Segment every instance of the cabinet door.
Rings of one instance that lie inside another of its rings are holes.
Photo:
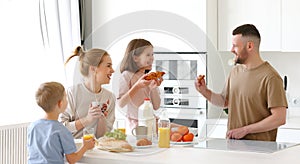
[[[230,51],[232,44],[232,31],[238,26],[244,24],[253,24],[257,27],[260,32],[261,36],[261,42],[260,51],[281,51],[281,1],[279,0],[218,0],[218,47],[219,51]]]
[[[300,45],[299,47],[300,39],[300,20],[299,22],[300,9],[299,11],[300,1],[298,0],[283,0],[282,3],[282,51],[291,52],[299,52],[300,50]]]
[[[226,138],[227,126],[228,125],[218,124],[207,124],[206,127],[206,136],[209,138],[220,138],[224,139]]]
[[[285,142],[296,143],[300,143],[300,129],[289,129],[279,128],[277,133],[277,137],[276,141],[279,142]]]

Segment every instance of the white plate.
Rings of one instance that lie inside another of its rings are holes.
[[[170,141],[170,144],[173,145],[183,145],[194,144],[195,142],[194,141],[190,142],[174,142]]]
[[[144,146],[134,146],[135,148],[140,149],[149,148],[153,146],[151,145],[146,145]]]

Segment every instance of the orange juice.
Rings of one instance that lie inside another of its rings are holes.
[[[169,148],[170,146],[170,128],[166,127],[161,127],[158,129],[159,135],[159,139],[158,146],[161,148]]]
[[[126,134],[126,129],[124,128],[118,128],[118,130],[125,134]]]
[[[92,134],[86,134],[83,136],[84,140],[88,140],[94,138],[94,135]]]

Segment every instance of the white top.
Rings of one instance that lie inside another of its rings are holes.
[[[100,93],[94,93],[88,90],[83,83],[81,83],[69,88],[68,87],[67,93],[69,105],[65,112],[60,115],[59,119],[72,133],[75,139],[76,138],[81,138],[83,134],[83,130],[82,129],[78,131],[76,129],[75,124],[75,120],[77,120],[80,118],[86,117],[89,107],[92,102],[97,100],[101,103],[106,103],[108,104],[107,108],[108,114],[106,117],[106,121],[107,125],[106,127],[106,131],[110,131],[112,130],[115,119],[115,105],[116,99],[113,93],[108,90],[104,88],[101,89]],[[89,127],[95,127],[93,128],[97,129],[97,123],[94,124]]]

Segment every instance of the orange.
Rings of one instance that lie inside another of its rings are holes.
[[[189,133],[189,130],[187,126],[179,126],[177,130],[181,135],[185,135]]]
[[[171,136],[171,141],[176,142],[180,142],[182,139],[182,135],[180,133],[176,132],[174,132]]]
[[[183,142],[189,142],[193,141],[194,137],[194,134],[193,133],[189,133],[185,135],[182,137]]]

